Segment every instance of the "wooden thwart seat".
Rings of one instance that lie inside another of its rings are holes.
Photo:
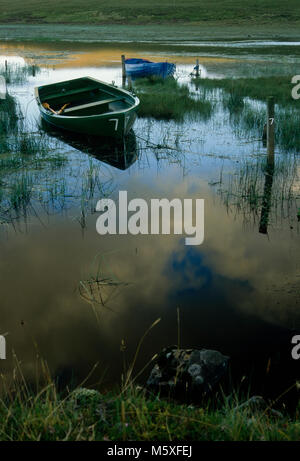
[[[90,85],[90,86],[83,88],[76,88],[78,89],[68,90],[64,91],[64,88],[61,88],[59,92],[48,96],[46,95],[44,95],[43,99],[49,101],[55,99],[61,98],[62,97],[66,97],[82,93],[93,91],[99,89],[99,85]]]
[[[113,98],[97,101],[91,103],[85,104],[80,105],[68,108],[64,110],[64,114],[69,114],[82,111],[83,110],[85,111],[90,108],[92,109],[98,106],[111,103],[112,102],[114,102],[119,101],[125,99],[122,97],[118,97],[120,98]]]

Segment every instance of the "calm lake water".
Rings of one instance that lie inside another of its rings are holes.
[[[261,140],[262,127],[250,131],[241,118],[232,116],[223,104],[221,90],[207,92],[207,98],[212,102],[213,112],[204,119],[187,118],[183,123],[139,118],[125,147],[83,143],[76,136],[64,135],[42,127],[33,91],[35,86],[87,75],[120,85],[121,79],[120,54],[125,53],[127,57],[139,56],[176,62],[179,82],[190,82],[189,74],[193,69],[197,53],[132,50],[128,47],[50,44],[46,45],[1,43],[0,48],[0,65],[5,61],[22,64],[35,62],[42,70],[22,84],[11,84],[9,90],[19,103],[24,115],[24,130],[38,137],[40,131],[47,134],[42,138],[53,155],[62,154],[65,160],[59,165],[37,168],[32,164],[5,179],[9,184],[29,174],[31,195],[26,211],[11,222],[2,222],[0,229],[0,271],[1,289],[0,334],[7,333],[8,360],[1,362],[1,371],[9,376],[13,367],[13,351],[22,363],[26,375],[34,373],[37,353],[46,359],[53,373],[67,380],[72,377],[78,383],[99,363],[90,380],[92,384],[101,383],[106,386],[120,381],[125,353],[127,364],[131,361],[139,341],[149,326],[157,319],[162,321],[146,336],[136,367],[136,374],[162,347],[178,343],[177,308],[180,313],[180,346],[213,348],[231,356],[234,363],[263,370],[270,357],[287,356],[285,365],[300,377],[299,364],[290,359],[292,331],[300,329],[300,292],[299,223],[297,212],[300,206],[300,152],[277,146],[271,198],[269,202],[267,233],[260,233],[262,205],[256,206],[251,199],[251,191],[261,199],[264,195],[266,150]],[[129,198],[205,198],[205,240],[201,246],[185,246],[183,236],[99,236],[96,231],[95,203],[104,196],[117,200],[119,190],[127,190]],[[280,74],[281,59],[271,53],[267,56],[254,55],[245,57],[200,56],[201,76],[211,78],[273,74]],[[284,73],[290,75],[300,62],[287,56]],[[247,104],[255,111],[265,111],[265,104],[248,99]],[[196,97],[203,90],[190,85]],[[127,351],[119,351],[123,340]],[[8,186],[1,197],[9,194]],[[260,41],[258,47],[268,46]]]

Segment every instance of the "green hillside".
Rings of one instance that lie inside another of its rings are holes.
[[[246,2],[242,0],[184,0],[121,0],[84,0],[51,0],[0,0],[0,23],[55,23],[100,24],[140,24],[169,23],[179,22],[184,23],[192,22],[197,23],[248,24],[283,24],[300,22],[300,0],[250,0]]]

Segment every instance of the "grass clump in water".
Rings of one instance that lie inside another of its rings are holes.
[[[140,79],[135,82],[135,90],[141,102],[138,114],[142,117],[152,117],[159,120],[174,120],[178,122],[182,122],[186,116],[196,118],[200,118],[205,120],[209,119],[213,111],[212,103],[194,96],[190,91],[187,85],[179,85],[177,81],[173,78],[164,79],[152,77],[150,78]]]
[[[33,181],[30,175],[26,174],[22,174],[20,178],[16,178],[14,182],[11,185],[10,195],[9,199],[10,199],[11,206],[15,211],[18,215],[21,210],[25,213],[27,207],[30,202],[32,194],[33,185]]]
[[[26,82],[30,76],[35,77],[40,71],[40,67],[35,64],[27,64],[21,65],[17,63],[8,62],[0,66],[0,74],[5,78],[7,85],[18,84],[22,84]]]
[[[212,90],[218,88],[222,89],[229,93],[234,107],[240,105],[241,99],[249,97],[249,98],[264,101],[271,95],[275,97],[275,103],[286,104],[291,105],[296,107],[299,103],[293,99],[291,94],[293,86],[291,83],[291,76],[272,76],[270,77],[246,78],[239,78],[233,79],[229,78],[219,79],[200,79],[199,84],[204,89]]]
[[[275,112],[275,146],[285,151],[296,152],[300,152],[300,138],[298,134],[299,133],[300,119],[300,111],[292,107],[284,107],[276,105]],[[255,134],[256,137],[261,139],[267,116],[266,108],[252,106],[246,102],[242,111],[237,113],[233,111],[231,114],[231,120],[234,124],[236,129],[244,135]]]
[[[17,130],[17,126],[19,118],[18,111],[18,106],[14,98],[7,92],[4,99],[0,99],[0,138],[7,136],[11,132]],[[0,146],[3,142],[2,138],[1,140]],[[3,151],[0,147],[0,152]]]

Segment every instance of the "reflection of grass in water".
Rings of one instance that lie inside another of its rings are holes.
[[[7,65],[4,64],[0,65],[0,73],[5,79],[7,84],[21,84],[25,83],[28,77],[37,75],[40,71],[40,68],[35,64],[26,64],[22,65],[15,63],[7,62]]]
[[[179,85],[177,81],[171,77],[164,80],[160,78],[151,78],[140,79],[135,82],[135,89],[141,102],[138,114],[142,117],[152,117],[161,120],[174,120],[179,122],[183,121],[186,116],[207,120],[212,115],[213,107],[211,102],[206,100],[193,97],[187,85]]]
[[[55,171],[65,166],[68,158],[57,151],[57,145],[44,131],[30,131],[24,122],[21,111],[13,98],[8,93],[5,100],[1,100],[0,125],[0,212],[1,222],[13,224],[16,219],[19,223],[21,218],[27,216],[29,207],[33,210],[33,204],[39,204],[47,214],[57,210],[64,210],[67,199],[81,203],[81,217],[80,221],[81,227],[85,227],[85,217],[89,206],[92,213],[95,208],[95,196],[105,196],[107,188],[110,188],[112,177],[101,177],[99,165],[90,159],[89,166],[84,173],[79,175],[80,179],[75,190],[68,184],[66,178],[62,173],[59,178],[55,178]]]
[[[240,112],[244,107],[244,98],[241,92],[240,91],[236,91],[231,88],[228,93],[224,93],[223,96],[223,103],[224,107],[228,109],[231,112]]]
[[[114,273],[110,271],[111,266],[108,261],[108,254],[105,253],[100,256],[96,256],[90,269],[89,272],[84,279],[80,280],[78,287],[79,293],[82,299],[86,302],[91,305],[97,321],[100,322],[100,315],[102,311],[98,309],[106,308],[114,313],[109,304],[119,293],[120,288],[128,286],[128,283],[121,281]]]
[[[6,151],[6,148],[4,147],[5,141],[5,137],[12,131],[16,132],[19,117],[18,112],[18,107],[16,102],[14,98],[7,92],[5,99],[0,99],[0,136],[1,140],[0,145],[0,153]]]
[[[275,78],[233,79],[223,79],[219,80],[199,79],[197,84],[201,89],[203,97],[211,98],[220,97],[220,93],[217,93],[218,89],[222,91],[221,95],[223,107],[229,111],[230,115],[230,120],[237,133],[240,132],[241,136],[245,137],[254,135],[258,138],[262,138],[263,130],[267,119],[266,108],[258,102],[256,105],[246,100],[250,98],[259,101],[267,102],[266,101],[269,94],[274,95],[276,105],[275,108],[275,145],[282,149],[292,151],[300,151],[300,138],[299,134],[300,119],[299,102],[292,99],[291,92],[292,86],[290,82],[290,78],[282,77],[273,77]]]
[[[228,211],[240,213],[244,216],[245,221],[257,221],[264,199],[264,189],[266,178],[269,172],[265,159],[261,159],[254,162],[247,161],[239,167],[235,174],[231,174],[228,179],[222,182],[218,191]],[[299,191],[296,186],[299,178],[297,157],[291,156],[284,158],[280,158],[276,160],[273,176],[273,184],[269,199],[271,221],[275,222],[282,217],[288,217],[294,221],[297,216],[297,201],[299,198]]]
[[[74,206],[76,204],[80,206],[82,215],[79,221],[83,230],[86,225],[85,218],[89,207],[90,212],[94,212],[96,199],[102,196],[106,196],[111,187],[112,177],[103,177],[103,172],[98,163],[91,159],[89,167],[77,175],[79,179],[73,184],[68,182],[67,177],[68,172],[61,168],[67,165],[67,157],[57,152],[57,146],[46,135],[39,133],[24,133],[15,139],[15,145],[10,144],[10,153],[0,156],[0,182],[1,186],[0,209],[1,222],[12,224],[16,221],[21,224],[20,219],[29,216],[29,209],[36,216],[35,208],[38,204],[47,214],[64,210],[67,204]],[[60,169],[59,177],[54,173]]]
[[[23,173],[20,178],[15,178],[10,186],[9,196],[9,200],[12,207],[18,215],[21,209],[22,209],[25,215],[27,206],[30,202],[32,194],[33,182],[31,175],[27,173]]]
[[[36,188],[36,175],[33,180],[33,175],[40,171],[43,176],[45,169],[49,171],[59,168],[66,163],[66,158],[62,155],[51,151],[49,139],[43,133],[37,132],[33,133],[17,130],[16,134],[10,134],[3,136],[4,143],[1,143],[2,148],[0,151],[0,182],[1,186],[0,209],[1,221],[11,223],[16,219],[27,215],[27,211],[32,199],[36,198],[36,192],[34,195],[34,184]],[[53,187],[49,183],[48,188]]]
[[[278,139],[280,145],[289,150],[295,150],[300,151],[300,138],[299,134],[300,120],[300,111],[295,109],[291,109],[285,110],[282,109],[276,116],[276,135]]]
[[[293,86],[291,83],[291,76],[274,76],[270,77],[251,78],[223,79],[200,79],[199,84],[202,88],[211,89],[220,88],[232,94],[238,95],[241,97],[248,97],[262,101],[265,101],[270,94],[275,97],[275,103],[278,103],[292,105],[297,107],[299,103],[292,98],[291,93]]]
[[[300,138],[299,134],[300,120],[300,111],[292,107],[279,107],[277,106],[275,110],[275,146],[287,151],[300,151]],[[259,107],[255,108],[246,102],[243,110],[237,114],[231,111],[231,120],[237,130],[240,130],[244,136],[256,134],[257,138],[262,138],[263,129],[266,122],[266,109],[260,108]]]
[[[30,133],[24,131],[18,134],[14,141],[15,141],[12,146],[12,150],[17,153],[23,156],[28,156],[38,154],[42,157],[44,155],[48,156],[49,160],[52,158],[49,155],[49,149],[50,143],[46,135],[42,132]]]

